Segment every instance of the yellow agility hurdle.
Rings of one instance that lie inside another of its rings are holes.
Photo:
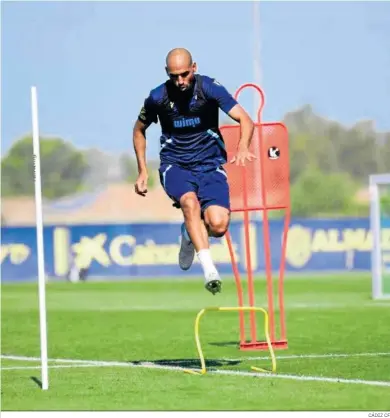
[[[272,370],[268,370],[256,367],[251,367],[251,370],[255,371],[264,372],[276,372],[276,360],[273,348],[270,340],[269,333],[269,323],[268,314],[266,310],[262,308],[258,307],[209,307],[201,310],[197,315],[195,322],[195,339],[198,352],[201,364],[201,370],[200,372],[193,370],[186,369],[185,372],[190,374],[201,375],[206,374],[206,367],[203,352],[200,341],[199,332],[199,328],[200,320],[204,313],[208,311],[226,311],[230,312],[235,311],[250,311],[254,312],[256,311],[264,313],[264,324],[265,334],[266,340],[271,357],[272,363]]]

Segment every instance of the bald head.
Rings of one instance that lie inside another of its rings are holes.
[[[167,55],[166,60],[166,70],[167,74],[171,80],[181,91],[185,91],[189,89],[193,83],[194,78],[194,74],[197,69],[196,63],[194,63],[191,54],[187,49],[181,48],[175,48],[170,51]]]
[[[192,65],[193,62],[191,54],[187,49],[183,48],[175,48],[170,51],[167,55],[166,60],[166,66],[169,67],[176,64],[181,63],[185,64],[189,66]]]

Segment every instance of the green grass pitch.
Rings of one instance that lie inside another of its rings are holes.
[[[208,312],[201,321],[201,338],[209,372],[203,376],[188,375],[182,371],[184,367],[199,368],[199,363],[194,338],[194,320],[199,310],[208,306],[237,306],[235,283],[230,277],[225,279],[223,293],[212,297],[204,288],[202,278],[73,283],[47,283],[47,293],[49,358],[50,362],[48,391],[42,391],[36,381],[40,379],[39,358],[39,333],[38,290],[36,284],[2,284],[2,410],[368,410],[390,410],[390,301],[372,301],[370,275],[360,274],[320,276],[287,276],[285,284],[285,296],[288,349],[276,351],[277,371],[274,376],[255,374],[249,370],[251,366],[270,367],[270,360],[267,351],[238,351],[238,313]],[[256,278],[256,306],[266,306],[265,280]],[[258,321],[260,335],[263,322],[259,314]]]

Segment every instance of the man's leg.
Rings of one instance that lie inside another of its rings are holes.
[[[184,217],[184,221],[182,232],[182,240],[179,255],[179,264],[184,269],[188,269],[192,264],[194,255],[193,248],[195,248],[197,256],[203,269],[206,283],[206,288],[214,294],[220,290],[221,286],[221,282],[216,268],[212,259],[209,247],[209,234],[207,230],[205,222],[201,218],[201,207],[195,192],[189,192],[181,197],[180,202]],[[216,207],[207,211],[213,219],[216,219],[217,212]],[[218,234],[218,231],[213,230],[213,234]]]
[[[230,211],[226,208],[221,206],[215,205],[210,205],[205,209],[204,214],[204,218],[207,229],[210,236],[217,238],[223,237],[227,231],[229,226],[230,218]]]
[[[185,221],[181,228],[181,244],[179,254],[179,265],[182,270],[188,270],[192,265],[195,254],[195,249],[192,240],[193,238],[197,246],[204,244],[198,232],[202,230],[198,225],[193,226],[193,218],[196,223],[196,216],[194,216],[198,203],[195,192],[197,188],[196,180],[193,176],[191,172],[180,167],[172,165],[164,164],[159,168],[160,177],[160,181],[167,195],[175,202],[175,206],[182,209]],[[191,232],[189,236],[187,231],[186,224]],[[199,208],[199,221],[200,219],[200,206]],[[205,231],[204,224],[202,226]]]
[[[230,214],[229,188],[226,174],[222,167],[203,174],[199,183],[198,195],[202,210],[205,224],[209,236],[216,237],[222,237],[226,232],[229,224]],[[212,260],[210,250],[208,249],[197,257],[205,257],[214,268],[214,273],[206,276],[205,286],[207,290],[214,294],[221,291],[222,281]]]
[[[201,218],[201,208],[197,197],[194,192],[189,192],[180,197],[180,204],[184,217],[184,222],[186,231],[184,231],[185,236],[186,239],[191,241],[196,251],[199,252],[200,250],[209,248],[208,238],[208,234],[205,226]]]
[[[203,269],[205,280],[205,288],[214,294],[221,290],[221,281],[217,270],[212,259],[209,247],[209,238],[205,223],[201,218],[201,207],[195,192],[189,192],[181,197],[180,202],[184,217],[186,231],[188,235],[182,234],[182,241],[179,259],[182,265],[191,258],[186,254],[189,253],[188,246],[190,242],[195,248],[197,256]]]

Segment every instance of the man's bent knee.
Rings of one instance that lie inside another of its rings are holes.
[[[196,194],[193,192],[188,192],[183,195],[180,199],[180,205],[183,212],[185,216],[190,216],[193,214],[198,214],[200,211],[200,207]]]
[[[228,222],[222,221],[219,222],[211,223],[207,226],[209,226],[210,235],[216,238],[219,238],[224,236],[227,231],[228,227]]]
[[[205,213],[205,219],[210,235],[217,238],[224,236],[227,231],[229,224],[230,217],[227,209],[220,207],[214,206],[208,208]]]

